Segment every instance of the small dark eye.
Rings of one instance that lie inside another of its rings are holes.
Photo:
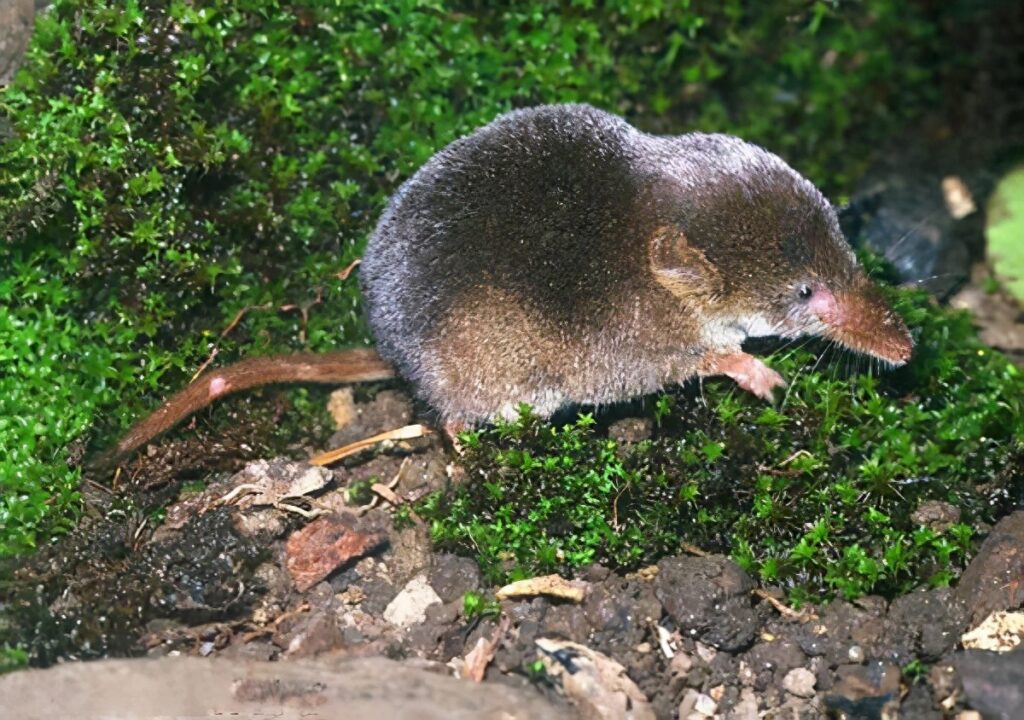
[[[812,288],[806,284],[799,285],[798,292],[797,291],[798,297],[802,300],[808,300],[812,296],[813,292]]]

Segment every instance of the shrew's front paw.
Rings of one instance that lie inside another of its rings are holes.
[[[787,383],[780,374],[766,365],[756,357],[742,352],[716,355],[706,359],[702,375],[725,375],[731,378],[742,388],[765,400],[772,401],[775,388],[780,387],[785,387]]]

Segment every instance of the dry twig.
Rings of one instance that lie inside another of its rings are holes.
[[[326,452],[311,458],[308,462],[313,465],[324,466],[354,454],[364,449],[388,440],[406,440],[421,437],[430,433],[429,429],[420,424],[413,424],[378,434]]]

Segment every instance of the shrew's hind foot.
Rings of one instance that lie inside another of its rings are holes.
[[[461,458],[464,454],[465,450],[458,438],[458,434],[466,430],[468,426],[464,423],[460,421],[446,421],[443,426],[443,430],[445,437],[450,444],[455,453]]]

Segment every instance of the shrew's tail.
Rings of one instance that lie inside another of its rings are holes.
[[[278,383],[343,383],[381,380],[395,377],[395,370],[374,351],[369,349],[351,349],[326,353],[301,353],[252,358],[206,373],[165,401],[161,407],[137,423],[125,434],[114,448],[103,456],[99,464],[121,458],[222,396],[255,387]]]

